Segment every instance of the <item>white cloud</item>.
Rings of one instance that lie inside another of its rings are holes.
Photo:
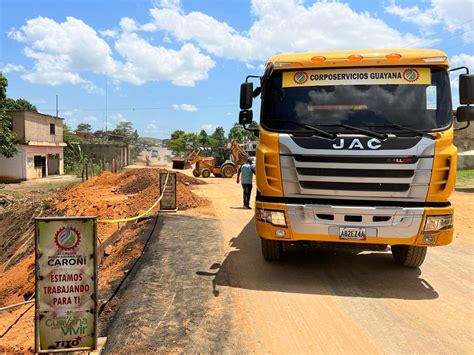
[[[146,132],[142,132],[141,135],[148,136],[164,136],[164,132],[163,131],[159,126],[156,120],[152,120],[147,124],[146,128]]]
[[[450,64],[452,68],[458,67],[460,66],[464,66],[468,67],[471,71],[474,70],[474,55],[467,54],[461,53],[450,58]],[[465,71],[455,71],[450,74],[451,87],[452,91],[453,103],[455,104],[459,99],[458,95],[459,81],[459,74]]]
[[[140,27],[141,30],[147,32],[155,32],[157,29],[156,25],[153,23],[147,23],[141,26]]]
[[[346,4],[338,2],[318,2],[305,6],[296,0],[279,2],[277,7],[273,2],[263,0],[253,0],[251,10],[256,19],[247,31],[239,32],[226,23],[200,12],[185,13],[179,8],[156,8],[149,10],[157,28],[167,32],[180,41],[194,41],[211,54],[221,57],[241,60],[247,63],[256,60],[265,60],[274,53],[292,51],[325,50],[347,48],[375,48],[404,47],[408,43],[418,41],[420,46],[426,45],[425,41],[411,34],[404,34],[390,27],[384,22],[365,12],[356,12]]]
[[[85,83],[85,80],[80,77],[79,72],[86,71],[97,73],[109,72],[114,70],[116,63],[111,56],[111,50],[105,41],[97,36],[96,31],[82,21],[72,17],[67,17],[65,22],[58,23],[48,18],[39,17],[29,20],[18,30],[9,31],[9,37],[26,44],[24,54],[34,61],[34,68],[22,76],[25,80],[36,83],[55,85],[66,83],[76,84]]]
[[[127,17],[123,17],[120,21],[120,25],[121,29],[125,32],[133,32],[139,29],[136,23],[133,19]]]
[[[459,54],[452,57],[451,57],[450,61],[451,67],[466,66],[472,70],[474,71],[474,55],[467,54],[463,53]]]
[[[430,8],[420,9],[417,5],[410,7],[404,7],[397,5],[393,0],[389,5],[384,8],[386,12],[400,17],[402,21],[415,24],[425,29],[441,24],[450,32],[462,31],[462,39],[466,42],[470,42],[474,41],[474,3],[469,0],[459,0],[455,1],[443,0],[431,0]]]
[[[159,7],[166,8],[175,9],[179,10],[181,7],[181,0],[153,0],[152,2],[154,5],[154,7]]]
[[[195,112],[199,110],[198,109],[195,105],[189,104],[173,104],[173,109],[175,110],[179,110],[191,112]]]
[[[390,14],[395,15],[400,17],[403,22],[413,23],[426,28],[437,24],[441,21],[435,17],[436,15],[433,9],[421,10],[417,5],[410,7],[403,7],[399,6],[392,2],[391,4],[385,7],[385,11]]]
[[[245,63],[245,65],[247,69],[251,69],[252,70],[257,68],[253,65],[249,63]]]
[[[81,84],[87,92],[103,94],[103,90],[98,88],[92,81],[84,79],[81,74],[85,72],[91,72],[97,74],[105,74],[114,80],[126,81],[135,84],[141,84],[148,81],[169,80],[176,85],[193,86],[197,80],[207,79],[209,70],[216,64],[209,56],[202,54],[200,50],[192,44],[185,44],[178,50],[154,46],[136,34],[138,26],[134,20],[129,18],[123,18],[120,22],[121,34],[114,34],[112,30],[101,31],[103,36],[118,36],[115,41],[115,49],[126,61],[115,60],[112,50],[104,39],[91,27],[80,20],[73,17],[67,17],[65,22],[60,23],[48,18],[38,17],[29,20],[19,30],[13,29],[7,34],[11,38],[25,44],[24,55],[33,60],[33,68],[22,75],[23,79],[35,83],[58,85],[67,83],[72,84]]]
[[[97,94],[104,95],[105,93],[103,89],[96,86],[92,81],[88,80],[83,80],[81,84],[82,86],[88,93],[93,94]]]
[[[115,73],[115,77],[136,84],[141,84],[150,80],[170,80],[174,85],[185,86],[194,86],[196,81],[200,80],[207,79],[209,70],[214,67],[215,63],[210,57],[201,53],[199,49],[192,44],[188,43],[183,45],[179,50],[168,49],[164,47],[153,46],[135,33],[123,33],[119,39],[115,42],[115,48],[128,62],[122,67],[120,72]]]
[[[25,72],[25,69],[23,65],[6,64],[6,65],[1,68],[0,67],[0,72],[2,72],[5,74],[7,74],[11,72]]]
[[[203,124],[201,127],[202,130],[205,130],[208,134],[212,134],[218,126],[219,125],[211,124]]]
[[[112,121],[113,122],[117,123],[116,124],[124,122],[130,122],[130,120],[125,117],[122,113],[116,113],[118,114],[111,115],[110,118]]]
[[[462,37],[465,42],[474,42],[474,3],[470,0],[459,0],[455,1],[445,0],[432,0],[432,7],[439,17],[444,23],[448,30],[453,32],[459,30],[463,32]]]
[[[113,29],[106,29],[108,30],[99,31],[100,34],[104,37],[116,38],[117,36],[117,31]]]
[[[61,116],[64,117],[69,117],[73,115],[74,114],[74,110],[69,110],[65,111],[60,111]]]
[[[150,130],[154,130],[158,129],[158,127],[154,121],[151,122],[145,127]]]

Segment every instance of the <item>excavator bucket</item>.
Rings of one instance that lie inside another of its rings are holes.
[[[183,170],[185,169],[186,161],[185,159],[180,158],[176,158],[172,160],[172,168],[175,169],[179,170]]]

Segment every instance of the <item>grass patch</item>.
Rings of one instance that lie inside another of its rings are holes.
[[[457,173],[456,187],[474,187],[474,169],[467,169],[463,170],[458,170]]]

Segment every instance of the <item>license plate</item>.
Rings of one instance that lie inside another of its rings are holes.
[[[366,232],[365,228],[342,228],[342,226],[339,230],[339,236],[341,240],[365,240],[366,238]]]

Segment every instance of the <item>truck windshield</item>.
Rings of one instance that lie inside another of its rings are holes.
[[[275,71],[263,82],[262,103],[262,125],[268,129],[282,132],[289,131],[302,130],[289,121],[316,127],[323,126],[326,131],[335,132],[347,132],[340,124],[356,127],[364,127],[379,132],[393,132],[393,124],[427,132],[448,127],[452,121],[451,95],[448,75],[445,70],[424,68],[364,68],[354,69],[312,70],[292,72]]]

